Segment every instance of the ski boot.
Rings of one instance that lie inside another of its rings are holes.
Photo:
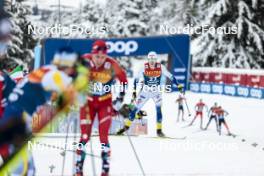
[[[227,134],[229,136],[233,136],[233,135],[229,130]]]
[[[75,172],[74,176],[83,176],[83,166],[85,158],[85,154],[86,155],[84,151],[82,150],[84,149],[77,149],[76,154],[76,159],[75,168]],[[83,144],[85,144],[85,142],[80,142]]]
[[[81,163],[76,163],[75,168],[76,166],[76,174],[75,172],[74,176],[83,176],[83,168]]]
[[[77,172],[79,173],[75,173],[74,176],[83,176],[83,173],[81,172]]]
[[[157,136],[160,137],[165,137],[165,135],[162,131],[161,129],[157,129]]]
[[[110,164],[110,148],[109,144],[102,144],[102,151],[101,155],[102,159],[102,171],[101,176],[109,176]]]
[[[124,126],[124,127],[117,131],[116,135],[124,135],[122,134],[130,128],[128,126]]]

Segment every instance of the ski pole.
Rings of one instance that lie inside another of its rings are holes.
[[[143,176],[147,176],[146,175],[141,162],[136,151],[130,136],[127,131],[126,134],[128,138],[133,151],[138,163],[141,170]]]
[[[68,138],[69,130],[70,123],[68,122],[67,122],[66,133],[65,143],[64,150],[66,151],[67,149]],[[62,168],[61,175],[64,175],[65,162],[66,158],[66,153],[65,151],[65,155],[63,155],[63,159]],[[68,116],[68,118],[64,120],[66,120],[68,121],[69,116],[69,114],[65,115]]]
[[[92,165],[93,176],[96,176],[96,170],[95,161],[94,157],[91,157],[91,161]],[[90,138],[90,144],[91,154],[94,155],[93,147],[92,138]]]
[[[188,104],[187,105],[187,101],[188,100],[184,99],[185,100],[185,104],[187,108],[188,114],[190,117],[191,115]]]

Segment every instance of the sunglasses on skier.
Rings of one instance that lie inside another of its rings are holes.
[[[94,50],[99,51],[106,51],[107,49],[107,47],[98,47]]]

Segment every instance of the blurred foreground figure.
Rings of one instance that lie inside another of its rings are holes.
[[[11,24],[5,16],[3,11],[1,11],[0,14],[0,62],[1,63],[5,62],[8,45],[8,43],[11,37]],[[9,95],[12,91],[16,84],[15,83],[9,76],[9,75],[2,70],[0,70],[0,119],[2,118],[7,99]],[[5,143],[0,146],[0,167],[3,163],[5,158],[6,158],[10,155],[12,148],[7,144],[9,143]]]
[[[57,113],[69,105],[73,104],[76,93],[74,80],[78,79],[78,75],[76,72],[76,63],[79,55],[70,48],[62,48],[55,53],[55,54],[51,65],[44,66],[32,72],[23,80],[19,82],[10,94],[7,100],[5,109],[2,117],[0,121],[0,146],[7,144],[13,148],[13,150],[11,154],[20,151],[21,147],[32,137],[31,124],[32,116],[36,111],[38,107],[45,104],[52,99],[56,102]],[[17,166],[12,166],[11,174],[22,175],[34,175],[35,170],[32,155],[28,152],[24,152]],[[7,157],[3,158],[3,162],[8,161],[10,155],[7,155]]]

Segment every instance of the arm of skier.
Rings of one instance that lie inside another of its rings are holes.
[[[137,74],[134,79],[133,86],[133,90],[132,99],[135,100],[136,99],[136,95],[138,83],[139,83],[142,78],[143,80],[144,74],[144,70],[142,67]]]
[[[161,65],[162,73],[162,74],[171,80],[173,84],[177,86],[178,90],[181,92],[183,92],[183,85],[178,83],[177,79],[170,73],[164,65]]]

